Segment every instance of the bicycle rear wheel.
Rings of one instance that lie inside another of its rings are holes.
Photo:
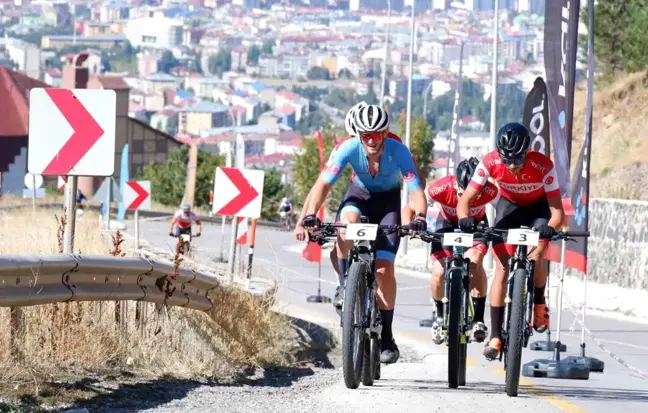
[[[369,271],[369,266],[363,261],[354,261],[350,266],[348,270],[345,286],[345,296],[342,319],[342,329],[343,373],[345,386],[350,389],[355,389],[359,386],[362,369],[365,350],[365,343],[367,336],[363,326],[365,311],[365,297],[367,290],[365,274]]]
[[[506,375],[505,382],[506,394],[510,397],[516,397],[518,394],[521,365],[521,355],[524,342],[526,289],[527,273],[527,269],[515,269],[512,282],[513,282],[510,322],[508,332],[508,339],[506,357]]]
[[[449,277],[450,287],[448,326],[447,336],[448,342],[448,383],[450,388],[458,388],[460,376],[461,342],[460,319],[464,314],[461,310],[462,304],[462,293],[463,289],[460,269],[455,268],[449,271],[446,278],[447,282]]]

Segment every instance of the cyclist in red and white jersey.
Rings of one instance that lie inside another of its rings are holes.
[[[169,235],[173,237],[178,237],[182,234],[191,234],[191,228],[193,223],[195,222],[197,226],[197,232],[194,236],[200,236],[202,229],[201,223],[198,216],[193,212],[192,212],[189,204],[185,204],[182,209],[176,212],[170,222]]]
[[[441,213],[438,215],[435,232],[453,232],[458,227],[457,205],[471,179],[480,160],[473,158],[461,161],[457,166],[455,175],[449,175],[430,184],[426,190],[430,204],[435,202],[439,204]],[[473,339],[478,342],[484,342],[488,330],[484,323],[484,316],[487,288],[487,279],[483,264],[483,259],[488,249],[486,239],[475,237],[473,247],[466,252],[466,257],[470,258],[471,286],[471,294],[475,310],[474,315],[475,322],[472,332]],[[432,275],[430,285],[436,311],[432,328],[432,339],[435,344],[442,344],[444,337],[443,324],[443,314],[444,278],[445,274],[444,259],[452,255],[452,247],[443,246],[441,241],[433,241],[431,245],[431,268]],[[498,189],[494,184],[487,182],[471,205],[470,214],[477,222],[485,222],[486,216],[486,205],[497,201]],[[410,202],[402,211],[402,222],[404,226],[414,218],[414,211]]]
[[[541,239],[540,245],[529,253],[529,258],[533,260],[542,260],[550,239],[563,222],[564,214],[557,177],[553,163],[550,158],[538,152],[529,151],[531,140],[528,129],[520,123],[508,123],[501,127],[497,135],[497,150],[484,156],[475,173],[468,188],[459,202],[457,210],[462,231],[471,232],[475,230],[476,222],[469,214],[470,205],[489,178],[493,178],[499,186],[501,195],[496,207],[495,228],[509,229],[527,226],[537,230]],[[513,253],[513,247],[500,241],[493,241],[493,249],[496,255],[496,271],[491,290],[491,339],[484,349],[484,354],[487,359],[494,360],[500,352],[502,345],[501,336],[508,269],[508,259]],[[545,300],[544,291],[548,274],[546,265],[535,265],[534,327],[539,333],[549,328],[549,315]]]

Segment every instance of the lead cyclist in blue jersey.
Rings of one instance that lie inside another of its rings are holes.
[[[344,197],[338,210],[338,220],[344,223],[359,223],[361,215],[368,217],[371,223],[386,225],[400,225],[400,178],[402,177],[411,195],[417,218],[411,223],[412,229],[426,230],[427,226],[426,219],[427,203],[423,189],[418,177],[416,167],[410,151],[404,144],[393,139],[386,139],[389,126],[389,116],[385,110],[375,105],[367,105],[356,112],[355,124],[358,134],[343,142],[331,155],[326,166],[311,191],[306,213],[302,222],[304,228],[316,228],[321,224],[315,214],[323,203],[332,186],[340,176],[347,164],[351,166],[355,176]],[[376,273],[378,285],[378,301],[383,325],[381,363],[395,363],[399,357],[399,351],[393,338],[392,325],[396,293],[396,283],[394,275],[394,262],[400,239],[396,233],[387,236],[380,234],[376,240]],[[342,274],[346,274],[348,252],[354,243],[345,241],[339,244],[338,266]],[[341,229],[341,240],[345,232]]]

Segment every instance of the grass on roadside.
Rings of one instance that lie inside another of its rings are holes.
[[[21,308],[22,327],[14,336],[19,354],[11,355],[10,308],[0,308],[0,398],[29,399],[38,402],[63,403],[97,394],[86,387],[70,384],[103,374],[127,371],[143,378],[169,377],[180,378],[221,378],[234,376],[247,366],[284,366],[294,361],[288,337],[290,327],[288,319],[270,311],[274,297],[272,293],[263,301],[238,290],[220,287],[211,294],[216,306],[209,313],[180,308],[158,308],[153,304],[146,304],[144,333],[140,334],[135,322],[135,302],[125,302],[121,313],[127,315],[121,327],[115,321],[116,302],[65,303]],[[0,255],[46,255],[58,253],[59,224],[54,215],[62,216],[62,211],[25,209],[8,212],[0,210],[0,233],[5,234],[0,246]],[[99,215],[87,211],[76,223],[75,252],[97,255],[108,255],[113,247],[111,237],[100,232],[98,227]],[[128,255],[128,246],[121,245]]]

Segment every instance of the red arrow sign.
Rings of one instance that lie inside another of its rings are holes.
[[[129,181],[125,183],[137,193],[137,197],[132,202],[126,209],[138,209],[143,202],[150,196],[149,192],[145,189],[136,181]]]
[[[257,191],[242,174],[241,170],[234,168],[220,168],[239,191],[239,194],[219,210],[217,213],[221,215],[237,215],[239,211],[245,207],[259,195]]]
[[[83,105],[74,95],[71,90],[61,89],[45,89],[46,92],[71,126],[74,132],[58,153],[49,163],[42,173],[46,175],[51,174],[56,174],[65,175],[70,172],[83,157],[88,152],[104,133],[104,131]]]

